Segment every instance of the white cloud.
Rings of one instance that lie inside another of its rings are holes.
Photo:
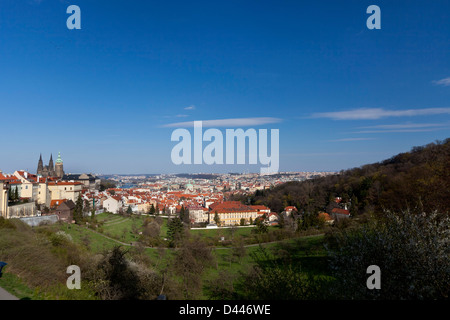
[[[434,80],[433,83],[437,85],[446,86],[450,86],[450,77],[445,78],[440,80]]]
[[[198,120],[202,122],[202,127],[242,127],[257,126],[272,123],[278,123],[282,121],[282,119],[269,117],[260,117],[256,118],[237,118],[229,119],[207,120]],[[163,127],[194,127],[194,121],[184,122],[174,123],[163,125]]]
[[[396,132],[400,133],[415,132],[428,132],[435,131],[443,129],[443,128],[430,128],[428,129],[405,129],[387,130],[366,130],[355,132],[353,133],[359,133],[363,134],[372,133],[391,133]]]
[[[341,142],[356,141],[360,141],[375,140],[375,138],[345,138],[341,139],[329,140],[331,142]]]
[[[191,105],[189,106],[184,108],[184,110],[194,110],[196,108],[195,105]]]
[[[371,126],[359,127],[359,129],[376,129],[374,130],[365,130],[352,133],[378,133],[401,132],[427,132],[441,130],[449,127],[449,123],[441,123],[443,124],[435,123],[408,123],[404,124],[397,124],[379,125]]]
[[[370,126],[358,127],[361,129],[410,129],[425,128],[440,127],[447,126],[450,124],[446,123],[441,124],[437,123],[408,123],[404,124],[398,124],[380,125]]]
[[[450,114],[450,108],[433,108],[419,109],[397,110],[386,110],[382,108],[359,108],[361,109],[356,109],[344,111],[330,112],[319,113],[315,113],[310,117],[317,118],[329,118],[335,120],[374,120],[382,118],[391,117],[411,116],[428,115],[446,114]]]

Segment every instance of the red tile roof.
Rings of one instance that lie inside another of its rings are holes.
[[[216,202],[212,204],[211,204],[209,208],[211,212],[223,213],[238,212],[258,212],[258,210],[246,205],[245,205],[238,201],[225,201],[223,202]]]

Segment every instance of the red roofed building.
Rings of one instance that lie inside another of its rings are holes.
[[[333,208],[331,212],[331,216],[335,219],[344,218],[348,218],[350,217],[350,213],[349,210],[347,210],[339,208]]]
[[[318,216],[319,216],[319,219],[322,219],[326,222],[324,223],[329,223],[329,224],[333,222],[334,221],[328,213],[324,212],[320,212]]]
[[[226,201],[222,202],[217,202],[210,205],[209,208],[211,216],[211,221],[214,217],[215,213],[217,213],[220,219],[221,225],[227,226],[236,225],[240,224],[241,219],[244,219],[246,224],[249,223],[250,219],[254,220],[262,214],[258,210],[253,208],[250,206],[245,205],[238,201]]]
[[[267,207],[263,205],[251,205],[250,207],[257,210],[260,214],[262,214],[266,213],[266,215],[271,213],[271,212],[270,208]]]

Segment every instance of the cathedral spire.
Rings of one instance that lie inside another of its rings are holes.
[[[42,175],[44,167],[43,168],[42,154],[40,154],[40,157],[38,162],[37,175]]]

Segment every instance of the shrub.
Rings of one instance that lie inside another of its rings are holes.
[[[401,214],[386,213],[383,219],[369,223],[358,229],[349,229],[334,237],[335,243],[328,247],[331,258],[330,263],[336,282],[333,290],[335,296],[345,299],[448,299],[449,295],[450,272],[449,245],[450,219],[447,215],[433,214],[414,214],[408,211]],[[377,265],[381,270],[381,290],[369,290],[366,286],[366,281],[369,276],[366,271],[369,265]]]

